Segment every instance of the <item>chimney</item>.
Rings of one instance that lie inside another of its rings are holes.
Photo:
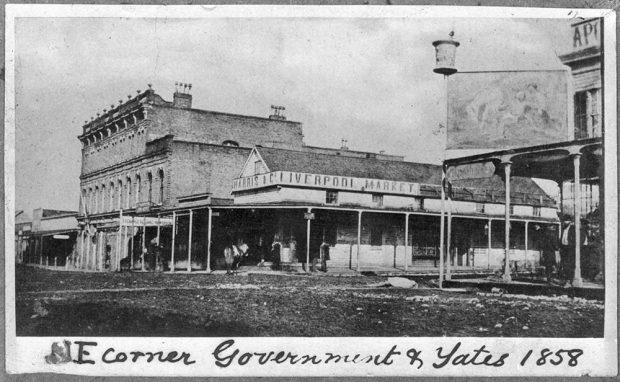
[[[192,96],[190,93],[192,86],[192,84],[183,83],[175,82],[175,92],[173,95],[173,106],[179,108],[191,108],[192,102]]]
[[[271,109],[273,110],[273,114],[269,115],[269,119],[276,120],[286,120],[286,118],[283,113],[283,111],[287,108],[283,107],[285,106],[271,105]]]

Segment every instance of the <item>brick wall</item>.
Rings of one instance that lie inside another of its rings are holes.
[[[182,109],[165,106],[154,106],[148,115],[153,124],[149,131],[149,137],[157,138],[169,134],[174,135],[179,140],[221,145],[225,141],[233,141],[244,147],[252,147],[256,145],[294,149],[301,149],[303,145],[302,125],[297,122],[274,120],[191,109]]]
[[[210,193],[212,198],[224,198],[231,199],[232,182],[239,174],[251,150],[247,148],[240,148],[176,141],[173,144],[170,165],[170,194],[173,199],[184,196],[206,193]],[[171,204],[178,205],[175,199]]]
[[[139,157],[145,153],[145,147],[147,140],[146,134],[149,123],[148,121],[143,121],[135,125],[122,130],[118,133],[82,148],[82,167],[81,174],[84,175],[102,169]]]

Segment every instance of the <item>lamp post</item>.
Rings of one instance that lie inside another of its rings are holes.
[[[449,76],[456,73],[455,63],[456,49],[460,44],[459,42],[454,40],[454,32],[449,32],[449,39],[436,40],[432,43],[435,48],[436,61],[436,65],[433,70],[435,73],[442,74],[444,78],[444,83],[446,107],[446,120],[445,126],[447,135],[448,123],[448,103],[447,80]],[[440,233],[440,259],[439,282],[439,287],[442,288],[444,275],[443,269],[444,263],[444,234],[445,198],[445,194],[446,170],[442,162],[441,198],[441,210]],[[444,148],[444,160],[445,158],[445,146]]]

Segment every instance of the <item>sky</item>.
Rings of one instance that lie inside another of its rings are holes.
[[[305,144],[338,148],[343,138],[350,149],[404,155],[406,160],[439,164],[443,156],[444,135],[437,134],[437,126],[445,120],[446,107],[444,78],[432,72],[435,62],[433,40],[445,38],[452,29],[459,43],[456,65],[460,71],[546,69],[563,68],[557,56],[570,50],[571,36],[569,20],[542,19],[282,18],[158,19],[120,18],[30,18],[16,20],[15,63],[16,107],[15,114],[16,210],[39,208],[78,210],[81,145],[77,138],[85,121],[150,84],[165,100],[171,100],[175,82],[192,83],[193,108],[267,117],[272,104],[284,105],[287,119],[303,123]]]

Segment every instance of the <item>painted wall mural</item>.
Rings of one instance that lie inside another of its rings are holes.
[[[448,85],[448,116],[447,149],[470,149],[479,148],[500,149],[565,141],[570,139],[568,125],[568,72],[563,70],[551,71],[472,72],[458,73],[450,78]]]

